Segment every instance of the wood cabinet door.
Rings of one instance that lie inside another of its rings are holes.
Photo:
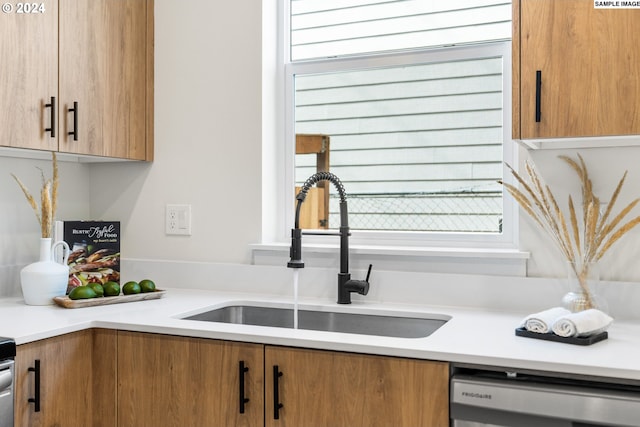
[[[346,427],[402,427],[449,427],[448,407],[449,395],[448,377],[449,372],[447,363],[388,357],[266,346],[265,351],[265,426]],[[278,377],[277,388],[274,383],[274,365],[282,375]],[[279,402],[273,400],[277,390]],[[278,402],[283,406],[276,410]]]
[[[52,97],[57,97],[58,89],[58,59],[57,55],[58,33],[58,0],[40,0],[37,4],[6,2],[0,15],[0,127],[1,131],[0,146],[4,146],[52,150],[58,150],[58,139],[44,130],[52,126],[51,107],[46,107]],[[37,6],[34,14],[32,10],[33,4]],[[58,114],[53,119],[57,120]]]
[[[116,363],[115,354],[115,332],[101,329],[92,329],[59,336],[18,346],[15,362],[16,384],[15,411],[15,427],[68,426],[116,427],[115,376]],[[36,396],[35,372],[28,370],[35,367],[37,359],[39,361],[40,393],[39,411],[35,412],[35,404],[28,401]]]
[[[521,138],[570,137],[640,134],[640,74],[637,70],[640,62],[640,31],[636,31],[640,18],[640,9],[595,9],[593,0],[520,0],[520,33],[514,35],[514,41],[520,40],[520,98],[520,114]],[[536,122],[536,71],[541,72],[540,99],[540,121]]]
[[[263,426],[263,345],[236,343],[215,340],[118,331],[118,427],[174,427],[195,426],[202,427]],[[244,395],[248,400],[245,404],[244,413],[240,413],[240,361],[248,369],[244,374]]]
[[[147,99],[152,93],[147,86],[149,73],[148,48],[153,49],[148,33],[148,19],[153,21],[153,1],[141,0],[132,1],[112,0],[60,0],[60,64],[59,91],[61,100],[60,111],[63,134],[60,143],[60,151],[74,153],[143,160],[147,159]],[[77,131],[77,140],[68,133]],[[77,101],[77,109],[75,119],[73,110]]]

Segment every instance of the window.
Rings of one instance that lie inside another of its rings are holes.
[[[285,0],[289,8],[288,57],[285,65],[287,104],[287,146],[294,152],[296,135],[324,135],[329,142],[330,170],[341,179],[348,195],[349,223],[355,239],[406,240],[423,244],[425,240],[465,244],[472,242],[503,244],[512,241],[515,210],[502,195],[502,188],[496,181],[503,178],[503,161],[514,162],[510,138],[510,71],[511,3],[485,0],[434,2],[429,1],[337,0]],[[315,154],[294,154],[291,165],[296,170],[287,186],[300,185],[318,169]],[[335,228],[339,227],[338,200],[333,188],[329,187],[327,220],[312,228]]]

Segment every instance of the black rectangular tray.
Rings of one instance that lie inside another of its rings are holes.
[[[585,346],[599,342],[608,338],[608,332],[606,331],[586,337],[562,337],[553,333],[538,333],[529,331],[522,327],[515,329],[515,334],[518,336],[537,339]]]

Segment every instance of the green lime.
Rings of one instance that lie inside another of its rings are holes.
[[[152,280],[148,279],[144,279],[139,282],[140,289],[141,287],[141,292],[145,293],[150,292],[154,292],[156,289],[155,283]]]
[[[108,281],[103,285],[104,293],[105,296],[118,296],[120,293],[120,287],[118,283],[112,281]]]
[[[69,294],[69,298],[73,300],[84,299],[88,299],[97,297],[96,293],[91,287],[84,285],[73,288]]]
[[[97,297],[103,297],[104,295],[104,289],[101,283],[92,283],[88,285],[96,294]]]
[[[130,282],[125,283],[122,288],[123,294],[128,295],[133,294],[137,294],[141,292],[141,288],[139,284],[137,282],[133,281],[128,281]]]

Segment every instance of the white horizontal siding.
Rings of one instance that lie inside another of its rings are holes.
[[[443,130],[464,127],[480,128],[501,126],[502,120],[502,110],[485,110],[481,111],[471,111],[415,114],[411,115],[352,118],[311,121],[296,123],[296,132],[304,134],[316,133],[332,135],[347,135],[369,133],[388,133],[421,131],[426,128]]]
[[[291,11],[292,15],[298,15],[316,13],[323,11],[332,11],[350,8],[359,8],[359,13],[366,9],[377,11],[383,16],[390,15],[399,15],[403,10],[405,15],[409,15],[414,14],[416,10],[425,13],[430,13],[455,9],[472,8],[496,3],[495,1],[479,0],[449,0],[444,2],[417,0],[413,0],[409,1],[405,0],[291,0]]]
[[[319,74],[307,77],[303,76],[297,79],[296,90],[300,92],[307,90],[312,90],[350,85],[368,85],[410,82],[443,81],[460,78],[493,75],[499,76],[502,72],[500,57],[494,58],[482,58],[445,62],[437,62],[407,66],[394,71],[394,81],[390,83],[388,69],[368,69],[365,75],[360,71],[347,71],[330,74]],[[435,93],[444,93],[442,90]],[[473,72],[469,71],[472,66]],[[499,90],[500,86],[495,87]]]
[[[442,2],[419,0],[375,1],[347,1],[291,0],[291,60],[330,57],[402,49],[418,48],[494,40],[509,39],[511,34],[511,2],[483,0],[453,0]]]
[[[425,79],[409,81],[388,81],[384,83],[364,83],[360,81],[349,82],[347,75],[341,83],[343,85],[351,83],[348,88],[357,88],[357,91],[345,90],[344,86],[316,87],[312,89],[300,89],[303,80],[309,80],[309,76],[296,78],[297,106],[301,107],[326,104],[355,103],[367,101],[425,98],[439,96],[466,95],[476,93],[483,93],[501,91],[501,75],[482,75],[451,78]]]
[[[493,164],[499,163],[502,150],[500,145],[468,146],[439,147],[399,148],[347,150],[331,152],[331,168],[344,167],[371,166],[396,166],[417,165],[421,166],[441,164],[444,168],[451,164],[466,165],[471,165],[475,163],[487,162]],[[297,157],[297,167],[307,166],[315,168],[316,162],[315,155],[311,154]]]
[[[292,20],[295,39],[294,46],[314,44],[323,44],[325,48],[331,42],[341,42],[358,38],[366,39],[388,37],[397,42],[399,36],[410,34],[416,39],[420,38],[430,40],[422,45],[428,46],[449,43],[450,33],[465,35],[464,27],[472,27],[465,32],[477,31],[477,26],[495,26],[509,21],[504,19],[500,22],[490,21],[511,12],[509,5],[497,5],[488,7],[439,12],[422,13],[418,10],[405,11],[408,15],[400,16],[396,11],[396,16],[385,16],[381,6],[376,6],[377,10],[371,10],[372,14],[368,16],[356,16],[355,11],[351,14],[331,12],[325,12],[314,14],[298,15]],[[453,19],[457,23],[454,28],[447,27]],[[323,19],[323,26],[308,26],[317,25],[318,18]],[[434,43],[434,39],[443,41]],[[470,38],[466,34],[465,41]],[[352,19],[359,19],[355,23]],[[423,1],[421,5],[428,3]]]
[[[427,140],[430,147],[445,147],[501,144],[502,136],[500,127],[483,128],[463,128],[439,130],[435,129],[426,129],[421,131],[391,134],[372,134],[366,133],[359,135],[349,135],[345,136],[337,135],[331,135],[331,154],[344,150],[373,149],[394,147],[399,148],[422,148]]]
[[[499,179],[502,167],[499,163],[483,164],[467,164],[421,164],[387,165],[369,165],[356,167],[348,166],[332,166],[331,171],[338,175],[345,185],[346,190],[350,188],[347,183],[351,181],[362,182],[387,182],[416,181],[466,181]],[[312,173],[316,171],[312,168],[309,168]]]
[[[351,195],[384,194],[401,194],[408,193],[419,194],[446,193],[451,192],[460,193],[476,191],[491,192],[501,193],[501,187],[494,178],[482,179],[446,179],[444,176],[442,180],[432,179],[428,181],[400,179],[396,180],[344,180],[343,184],[347,193]],[[314,168],[308,168],[306,172],[302,171],[296,175],[300,185],[305,181],[301,178],[307,178],[316,172]],[[336,174],[342,180],[345,175],[343,168],[332,168],[332,172]],[[363,174],[356,177],[363,178],[367,175]],[[497,193],[496,198],[501,196]],[[335,192],[332,187],[331,192]]]
[[[432,114],[447,112],[452,112],[480,110],[486,111],[487,108],[501,109],[502,103],[502,96],[500,92],[452,95],[432,97],[422,97],[415,93],[413,98],[397,99],[390,99],[374,101],[349,102],[307,106],[298,106],[296,113],[296,121],[300,127],[304,121],[317,121],[317,117],[324,116],[324,120],[332,120],[348,118],[356,120],[366,118],[387,117]]]

